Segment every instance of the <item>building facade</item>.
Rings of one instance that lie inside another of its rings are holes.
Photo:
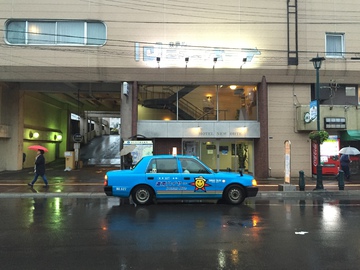
[[[310,60],[318,55],[325,58],[320,71],[320,116],[321,128],[338,137],[343,145],[357,143],[357,132],[360,128],[358,116],[359,94],[359,63],[357,15],[360,5],[356,0],[346,0],[338,3],[318,1],[264,1],[231,0],[224,3],[210,0],[184,4],[173,1],[138,1],[131,3],[119,1],[64,1],[60,3],[38,0],[30,4],[5,0],[0,3],[1,24],[2,30],[0,66],[0,148],[2,153],[12,153],[10,157],[0,156],[0,170],[17,170],[23,166],[22,157],[30,143],[44,143],[50,148],[49,161],[54,160],[72,147],[71,113],[76,113],[83,119],[93,119],[101,128],[103,116],[116,115],[121,117],[122,138],[143,137],[154,140],[154,154],[170,153],[175,146],[180,153],[196,155],[216,170],[237,170],[241,167],[258,177],[284,177],[284,141],[291,141],[291,175],[296,177],[301,169],[309,176],[312,172],[312,149],[308,134],[316,128],[316,121],[308,121],[304,118],[310,110],[310,101],[315,99],[315,70]],[[326,126],[325,119],[345,118],[346,126]],[[46,138],[37,139],[29,135],[37,130],[46,133]],[[89,130],[82,124],[78,131],[87,138]]]

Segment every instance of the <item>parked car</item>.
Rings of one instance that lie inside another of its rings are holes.
[[[153,203],[154,199],[158,200],[165,199],[179,199],[188,200],[195,199],[199,200],[212,199],[222,199],[228,203],[234,205],[242,203],[246,197],[253,197],[257,195],[258,190],[256,181],[253,176],[246,174],[231,172],[215,172],[196,157],[180,155],[176,156],[170,155],[157,155],[153,156],[145,156],[130,170],[113,170],[106,173],[104,184],[104,190],[107,196],[114,196],[123,198],[127,198],[131,197],[136,204],[143,205]]]

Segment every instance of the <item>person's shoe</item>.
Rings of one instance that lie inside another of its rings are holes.
[[[31,183],[26,184],[31,187],[33,187],[33,184]]]

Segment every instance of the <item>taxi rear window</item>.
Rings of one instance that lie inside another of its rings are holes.
[[[149,173],[178,173],[177,160],[175,159],[153,159],[149,164],[147,171]]]

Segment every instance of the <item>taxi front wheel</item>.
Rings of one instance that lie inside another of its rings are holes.
[[[245,199],[245,193],[243,188],[239,186],[235,185],[232,185],[227,188],[226,189],[224,193],[224,199],[225,199],[227,203],[234,205],[241,204]]]
[[[132,193],[132,198],[135,203],[139,205],[147,205],[152,203],[153,197],[153,193],[150,187],[146,186],[139,186],[135,188]]]

